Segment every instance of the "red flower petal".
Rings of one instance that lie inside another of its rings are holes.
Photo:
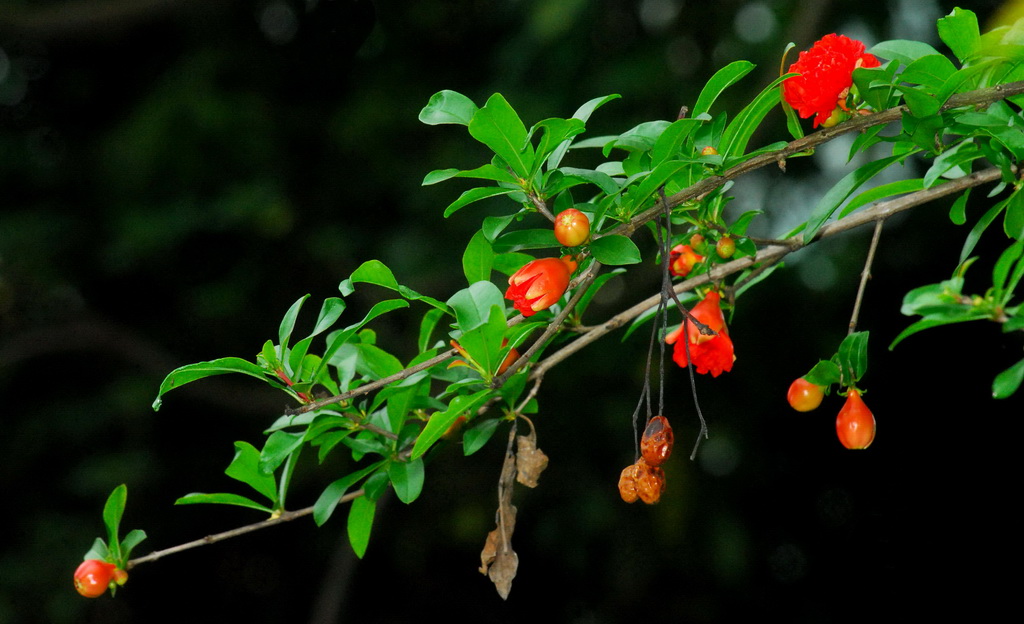
[[[829,34],[817,42],[808,50],[800,53],[798,60],[790,66],[789,71],[802,74],[785,81],[782,86],[782,94],[785,101],[797,111],[800,117],[805,118],[815,115],[814,128],[826,120],[839,105],[845,108],[846,93],[852,84],[852,73],[856,67],[878,67],[881,63],[873,55],[865,53],[865,44],[842,35]]]

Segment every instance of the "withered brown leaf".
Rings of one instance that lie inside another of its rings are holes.
[[[540,475],[546,468],[550,459],[536,446],[536,431],[531,421],[523,416],[530,426],[530,431],[528,435],[522,436],[517,436],[517,481],[525,486],[533,488],[537,486]]]

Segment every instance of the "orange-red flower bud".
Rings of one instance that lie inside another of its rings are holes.
[[[689,245],[678,245],[672,249],[670,254],[669,267],[672,275],[683,277],[687,276],[696,264],[704,261],[705,257],[699,254]]]
[[[99,597],[106,591],[114,577],[116,566],[111,563],[94,559],[84,560],[74,572],[74,585],[79,594],[85,597],[92,598]]]
[[[705,374],[710,372],[715,378],[723,372],[730,371],[735,360],[734,347],[729,335],[720,306],[720,294],[716,291],[710,291],[691,311],[692,316],[717,333],[713,336],[703,335],[693,322],[684,322],[678,329],[666,335],[665,340],[667,344],[674,344],[673,359],[680,367],[687,367],[687,347],[688,342],[690,356],[698,373]],[[687,327],[687,338],[685,342],[679,339],[684,326]]]
[[[567,289],[571,274],[570,265],[559,258],[544,258],[530,261],[509,278],[510,285],[505,294],[505,298],[512,300],[515,308],[528,317],[539,311],[546,309],[558,301]]]

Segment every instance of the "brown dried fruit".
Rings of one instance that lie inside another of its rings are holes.
[[[659,466],[668,459],[671,454],[674,443],[674,435],[668,420],[662,416],[654,416],[648,423],[641,440],[640,447],[642,456],[649,466]]]
[[[628,503],[635,503],[638,499],[636,474],[637,472],[637,465],[636,464],[625,467],[621,472],[618,487],[621,498]]]
[[[650,466],[641,458],[637,463],[637,477],[636,481],[637,485],[636,490],[640,499],[647,504],[653,504],[658,502],[666,484],[664,471],[660,467],[654,466]]]

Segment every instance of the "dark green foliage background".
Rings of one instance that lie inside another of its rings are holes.
[[[471,459],[448,445],[428,464],[425,494],[410,507],[391,499],[380,508],[366,559],[352,557],[341,516],[319,530],[306,520],[138,567],[116,599],[83,600],[72,591],[71,573],[101,527],[102,501],[122,481],[130,488],[123,529],[144,528],[149,535],[137,555],[261,519],[248,510],[171,506],[184,493],[233,489],[223,473],[237,438],[261,446],[261,433],[286,402],[248,378],[218,377],[170,394],[159,414],[148,409],[162,376],[178,365],[230,355],[253,358],[295,298],[336,296],[336,284],[367,258],[385,261],[404,284],[443,300],[464,285],[459,260],[481,212],[507,209],[496,200],[441,220],[442,209],[464,188],[459,180],[421,189],[421,177],[433,168],[478,166],[488,156],[461,128],[420,126],[415,117],[432,93],[449,87],[482,102],[495,90],[504,94],[527,122],[569,114],[585,100],[611,92],[624,96],[595,114],[587,136],[622,131],[642,121],[673,118],[717,67],[744,57],[760,67],[730,93],[733,112],[774,77],[787,40],[802,48],[834,30],[872,40],[934,36],[934,20],[955,4],[941,1],[882,11],[865,2],[767,2],[778,23],[766,40],[748,44],[733,27],[746,2],[420,1],[319,0],[259,3],[235,1],[140,4],[74,13],[74,3],[8,2],[0,12],[0,48],[9,65],[0,89],[0,439],[3,546],[0,550],[0,622],[337,621],[407,622],[439,615],[453,620],[613,622],[639,617],[649,621],[722,622],[767,615],[787,621],[846,622],[884,610],[919,616],[933,607],[923,596],[970,599],[949,589],[984,572],[980,553],[1007,546],[1006,490],[1009,484],[1007,421],[1021,413],[1020,399],[990,400],[991,377],[1019,359],[1019,341],[983,324],[954,326],[911,338],[891,354],[883,347],[910,322],[897,313],[903,292],[950,276],[966,229],[949,224],[942,205],[924,208],[886,228],[859,328],[873,333],[866,399],[879,421],[879,437],[868,452],[846,452],[835,439],[836,396],[805,416],[790,411],[782,398],[790,381],[833,352],[845,333],[869,232],[829,242],[742,299],[730,328],[739,358],[731,374],[697,380],[711,435],[696,463],[685,458],[697,430],[684,372],[669,364],[666,414],[677,428],[677,452],[668,466],[669,490],[659,507],[624,506],[614,492],[618,473],[634,457],[630,418],[640,391],[645,344],[608,337],[548,375],[540,395],[539,443],[552,459],[537,491],[517,490],[519,574],[507,603],[476,570],[479,549],[493,524],[503,435]],[[611,283],[588,320],[598,321],[654,291],[657,271],[644,264]],[[418,316],[398,313],[376,326],[381,344],[409,360]],[[306,506],[344,468],[338,462],[317,473],[309,460],[297,476],[289,507]],[[822,183],[815,158],[790,162],[789,178]],[[357,290],[345,319],[370,308],[373,290]],[[824,289],[809,288],[801,278],[835,273]],[[930,9],[922,35],[900,29]],[[784,137],[781,113],[759,141]],[[984,23],[997,3],[969,2]],[[781,171],[759,178],[770,197]],[[260,27],[278,10],[295,18]],[[979,275],[992,265],[982,243]]]

